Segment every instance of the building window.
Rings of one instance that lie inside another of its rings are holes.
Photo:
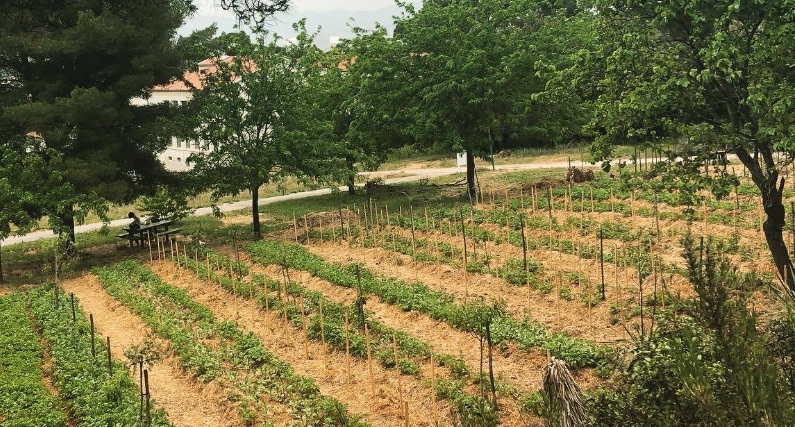
[[[177,157],[177,160],[178,162],[181,161],[181,158]]]
[[[177,137],[176,140],[176,147],[181,147],[181,138]]]
[[[168,160],[170,161],[173,160],[172,156],[168,156]]]

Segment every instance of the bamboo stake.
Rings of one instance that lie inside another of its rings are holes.
[[[323,358],[323,362],[324,368],[327,368],[327,355],[326,357],[327,347],[325,335],[324,317],[323,308],[323,301],[321,298],[319,301],[319,310],[320,320],[321,336],[322,344]]]
[[[324,230],[322,222],[322,216],[318,216],[319,223],[320,239],[320,244],[323,245],[324,243],[324,238],[323,234]]]
[[[307,246],[310,242],[309,231],[308,225],[307,214],[304,214],[304,218],[305,238]]]
[[[536,195],[535,186],[532,186],[531,189],[531,193],[532,201],[531,199],[532,207],[532,211],[531,211],[534,215],[536,212],[536,205],[537,207],[536,200]]]
[[[425,221],[424,228],[426,232],[429,230],[428,225],[429,227],[429,219],[428,215],[427,204],[424,208]],[[492,203],[493,201],[493,191],[492,193]]]
[[[620,313],[621,307],[620,303],[621,299],[621,291],[619,281],[619,254],[617,249],[617,245],[614,245],[614,252],[613,250],[614,258],[614,267],[615,265],[614,274],[614,283],[616,291],[616,305]]]
[[[594,200],[593,187],[589,187],[590,191],[591,212],[592,213],[596,212],[595,211]]]
[[[154,262],[153,261],[153,257],[151,241],[151,236],[148,232],[147,234],[147,243],[149,253],[150,263]]]
[[[611,210],[611,214],[615,215],[615,211],[614,200],[615,202],[614,196],[613,189],[611,186],[610,193]]]
[[[435,232],[434,235],[434,239],[435,255],[436,267],[437,271],[439,270],[440,266],[440,252],[439,247],[438,236]]]
[[[298,243],[297,224],[297,222],[295,212],[293,212],[294,239],[295,243]]]
[[[553,280],[555,287],[555,296],[556,294],[555,302],[556,318],[556,322],[558,329],[562,326],[561,323],[560,309],[559,305],[560,301],[560,290],[561,274],[556,265],[554,271],[554,275]]]
[[[372,361],[370,338],[369,327],[365,323],[365,336],[367,355],[367,359],[368,369],[370,380],[371,395],[375,396],[375,379],[373,374]]]
[[[410,204],[410,213],[411,227],[412,249],[412,258],[414,266],[414,270],[416,273],[416,260],[417,262],[416,254],[415,231],[413,208],[412,204],[411,206]]]
[[[350,352],[349,329],[350,326],[349,321],[349,314],[347,310],[345,312],[345,335],[346,357],[346,377],[349,383],[351,380],[351,360]]]
[[[392,338],[394,357],[395,363],[395,367],[397,371],[397,383],[399,399],[399,402],[403,402],[404,400],[402,382],[399,363],[400,362],[399,355],[397,347],[396,339],[396,335],[393,334]]]
[[[431,373],[431,379],[432,411],[432,418],[434,427],[438,427],[437,411],[436,388],[435,362],[433,352],[430,357]]]
[[[307,322],[306,319],[306,310],[305,301],[303,297],[301,299],[301,317],[302,327],[304,335],[304,348],[305,358],[309,360],[308,342],[309,342]]]
[[[737,215],[739,203],[739,198],[738,189],[739,188],[735,187],[735,202],[733,212],[733,232],[736,236],[737,232]],[[793,184],[795,185],[795,180],[793,180]],[[795,164],[792,165],[795,167]]]

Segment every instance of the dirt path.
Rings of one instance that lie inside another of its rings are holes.
[[[150,390],[157,405],[167,412],[169,420],[177,427],[242,427],[234,409],[224,397],[223,391],[210,385],[206,386],[192,380],[178,367],[176,358],[171,356],[156,363],[150,370]],[[86,314],[93,314],[97,332],[100,337],[110,336],[113,357],[121,360],[126,360],[123,350],[142,343],[151,332],[145,324],[127,308],[104,291],[101,285],[92,274],[79,278],[68,280],[63,283],[64,289],[75,294]]]
[[[371,393],[371,382],[366,362],[352,358],[350,382],[346,377],[346,355],[333,350],[323,354],[322,345],[311,340],[307,343],[309,358],[305,358],[303,333],[282,318],[271,312],[265,313],[254,302],[235,297],[213,284],[197,278],[194,274],[183,271],[179,274],[175,266],[166,262],[150,264],[151,269],[164,281],[187,291],[194,300],[208,307],[219,320],[237,322],[243,329],[254,333],[270,351],[285,362],[290,364],[297,373],[313,379],[323,394],[333,397],[348,406],[350,412],[364,415],[364,419],[374,427],[392,427],[406,424],[399,398],[397,375],[395,371],[384,369],[376,363],[372,364],[375,394]],[[434,417],[432,407],[432,391],[424,383],[412,377],[401,375],[403,393],[409,399],[409,424],[413,426],[432,426]],[[438,402],[437,418],[442,425],[450,424],[449,410],[443,402]],[[420,366],[423,371],[430,366]]]

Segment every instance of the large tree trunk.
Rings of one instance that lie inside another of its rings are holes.
[[[477,193],[475,178],[475,162],[474,153],[471,146],[466,149],[466,159],[467,163],[466,168],[466,177],[468,195],[473,205],[476,201]]]
[[[779,177],[772,153],[766,150],[760,150],[761,159],[757,159],[758,155],[753,157],[743,149],[737,149],[736,153],[741,161],[748,169],[753,181],[760,191],[764,210],[766,215],[766,219],[763,224],[763,231],[774,263],[781,277],[785,279],[789,289],[795,291],[795,280],[793,266],[783,235],[783,230],[786,224],[786,211],[783,201],[784,179]]]
[[[356,171],[354,168],[354,162],[352,158],[346,158],[346,165],[348,169],[349,174],[348,175],[347,183],[348,189],[348,194],[352,196],[355,195],[355,183]]]
[[[766,219],[763,224],[763,231],[771,253],[774,262],[779,273],[782,277],[787,279],[787,284],[791,289],[795,290],[795,278],[793,278],[793,273],[792,264],[786,244],[783,237],[783,230],[786,224],[786,211],[782,199],[784,180],[781,179],[780,185],[777,189],[775,183],[771,183],[771,188],[767,188],[768,192],[763,191],[763,204],[766,215]]]
[[[254,234],[257,238],[261,237],[261,233],[259,213],[259,209],[258,198],[259,200],[258,191],[260,186],[258,185],[251,189],[252,199],[252,216],[253,230]]]
[[[75,221],[73,207],[70,205],[66,210],[59,215],[60,218],[67,231],[67,239],[61,248],[63,255],[68,257],[74,255],[75,251],[76,236],[75,235]]]

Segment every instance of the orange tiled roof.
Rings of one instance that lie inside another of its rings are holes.
[[[186,72],[181,80],[174,80],[171,82],[164,85],[158,85],[153,88],[154,91],[190,91],[193,87],[200,89],[203,87],[202,76],[217,71],[216,58],[209,58],[202,61],[198,64],[198,71]],[[223,62],[230,63],[234,60],[234,56],[227,56],[222,59]],[[189,86],[186,82],[190,84]]]

